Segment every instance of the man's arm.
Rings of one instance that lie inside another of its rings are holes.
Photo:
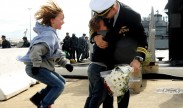
[[[137,49],[136,51],[137,53],[133,60],[130,64],[133,68],[134,66],[134,71],[137,72],[140,68],[143,61],[145,61],[145,60],[147,53],[148,44],[147,43],[147,37],[144,31],[144,28],[141,22],[141,18],[139,13],[139,17],[138,15],[137,20],[134,24],[136,28],[135,29],[136,38],[135,36],[137,43]]]
[[[147,54],[148,43],[147,42],[147,37],[145,33],[144,28],[141,22],[141,18],[139,14],[139,18],[138,16],[137,21],[135,25],[137,26],[135,26],[136,28],[136,32],[137,36],[136,34],[137,38],[136,36],[137,44],[137,51],[136,49],[137,53],[137,57],[135,58],[140,57],[144,58],[143,59],[143,61],[144,61]]]

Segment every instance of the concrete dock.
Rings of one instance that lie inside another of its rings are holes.
[[[183,108],[183,101],[182,103],[183,97],[183,86],[183,81],[181,80],[174,80],[176,81],[168,80],[158,80],[155,79],[151,80],[143,80],[143,84],[142,91],[138,94],[133,94],[131,93],[129,105],[129,108]],[[66,78],[67,82],[65,88],[65,89],[61,96],[56,100],[54,105],[51,106],[54,108],[83,108],[86,99],[88,95],[88,80],[86,79],[70,79]],[[33,86],[27,90],[5,101],[0,101],[0,107],[3,108],[36,108],[29,100],[30,97],[35,93],[45,86],[44,84],[40,83]],[[114,101],[114,108],[117,108],[116,99]],[[102,107],[103,106],[99,107],[102,108]]]
[[[6,61],[9,63],[1,62],[0,75],[1,81],[0,79],[0,84],[1,90],[8,90],[12,89],[12,93],[18,93],[9,99],[0,101],[0,108],[37,108],[29,100],[30,97],[41,89],[45,87],[45,85],[41,83],[30,86],[32,87],[27,87],[27,83],[29,85],[30,83],[24,69],[24,64],[16,61],[16,56],[25,54],[26,49],[9,49],[9,51],[5,50],[1,50],[0,56],[2,57],[2,61]],[[143,83],[140,94],[135,94],[131,93],[129,104],[129,108],[183,108],[183,80],[176,79],[172,78],[162,79],[164,77],[156,79],[157,78],[151,79],[143,79]],[[52,106],[52,108],[83,108],[86,99],[88,95],[88,81],[86,77],[81,79],[78,77],[71,78],[67,77],[66,80],[65,90],[62,94],[55,102]],[[169,75],[183,77],[183,67],[170,67],[169,65],[160,63],[159,73]],[[82,65],[80,66],[74,66],[74,70],[72,73],[68,73],[65,69],[60,67],[56,67],[56,71],[63,75],[71,76],[76,75],[86,76],[87,75],[86,71],[88,66]],[[15,88],[23,82],[28,82],[22,86],[21,90]],[[114,108],[117,108],[117,103],[115,97],[114,104]],[[157,55],[161,56],[165,54],[157,53]],[[14,81],[11,79],[17,76]],[[165,56],[165,60],[167,60],[168,56]],[[2,87],[2,84],[7,85]],[[166,52],[161,52],[167,54],[167,50]],[[18,78],[21,81],[17,81]],[[32,81],[31,84],[35,84]],[[27,88],[23,87],[26,86]]]

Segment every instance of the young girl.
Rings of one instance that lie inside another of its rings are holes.
[[[65,57],[65,55],[61,52],[61,48],[59,40],[57,35],[56,30],[61,28],[64,23],[64,14],[61,8],[52,1],[49,1],[47,5],[43,5],[35,14],[35,18],[37,21],[35,26],[33,30],[37,33],[37,35],[31,42],[30,48],[29,49],[26,55],[19,60],[23,61],[26,65],[26,73],[31,77],[47,85],[46,87],[39,92],[34,95],[30,100],[39,108],[51,108],[51,104],[55,103],[54,102],[59,96],[63,91],[64,89],[65,80],[62,76],[55,72],[55,68],[54,67],[56,62],[60,65],[64,67],[69,71],[71,72],[73,69],[73,67],[68,61]]]

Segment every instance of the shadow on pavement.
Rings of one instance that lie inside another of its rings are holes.
[[[183,101],[182,103],[183,98],[183,94],[174,94],[171,99],[170,99],[163,103],[158,106],[161,108],[183,108]]]
[[[146,73],[148,74],[143,74],[142,77],[144,79],[173,79],[171,80],[175,79],[179,80],[183,80],[183,77],[174,76],[165,74],[153,73]]]

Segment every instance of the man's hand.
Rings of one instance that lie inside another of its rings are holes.
[[[141,67],[141,64],[138,60],[134,59],[133,60],[130,64],[130,66],[134,68],[134,72],[138,72]]]
[[[102,35],[98,35],[94,37],[94,40],[96,44],[99,48],[106,49],[104,48],[108,47],[108,42],[107,42],[103,40],[103,36]]]
[[[31,71],[32,69],[32,74],[35,75],[37,75],[39,73],[40,67],[32,67]]]
[[[65,67],[69,72],[72,72],[73,70],[73,66],[70,64],[66,64]]]

